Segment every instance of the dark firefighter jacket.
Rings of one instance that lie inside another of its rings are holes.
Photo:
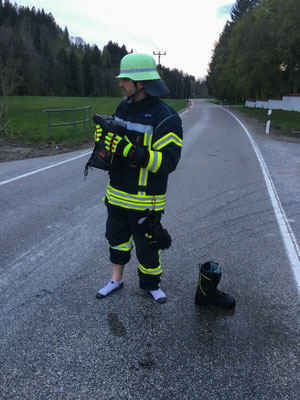
[[[152,209],[158,211],[163,211],[166,197],[168,174],[175,170],[181,155],[183,133],[181,119],[175,111],[158,98],[149,96],[141,101],[128,104],[123,100],[114,112],[114,119],[126,124],[128,132],[126,137],[138,148],[132,161],[120,157],[118,168],[114,169],[109,173],[110,177],[107,188],[106,197],[108,203],[125,208],[139,210]]]

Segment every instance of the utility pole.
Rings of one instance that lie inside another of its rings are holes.
[[[158,65],[160,65],[160,56],[165,55],[166,55],[166,51],[165,50],[162,54],[160,51],[158,52],[153,51],[153,52],[154,55],[158,55]]]

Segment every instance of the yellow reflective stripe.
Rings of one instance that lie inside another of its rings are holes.
[[[182,147],[182,139],[178,137],[175,133],[172,132],[170,133],[161,138],[153,144],[153,148],[154,150],[158,150],[164,147],[170,143],[173,142],[177,145],[181,147]]]
[[[141,202],[150,201],[150,203],[154,197],[156,201],[160,202],[164,202],[166,198],[166,194],[152,196],[154,195],[145,195],[141,196],[137,194],[130,194],[128,193],[112,187],[109,182],[107,187],[107,191],[112,195],[129,201],[136,202]]]
[[[163,211],[164,209],[165,203],[161,204],[154,203],[156,204],[154,206],[153,203],[142,204],[144,203],[136,204],[129,203],[121,200],[120,200],[112,198],[108,198],[108,202],[113,205],[128,209],[135,210],[143,211],[144,210],[149,209],[157,211]]]
[[[131,239],[127,242],[116,246],[112,246],[110,245],[111,248],[115,250],[126,251],[130,251],[132,249],[133,245],[132,238],[129,238]]]
[[[145,268],[139,263],[138,267],[141,272],[145,274],[152,275],[157,275],[162,273],[162,268],[160,263],[157,268],[147,269]]]
[[[139,186],[145,186],[147,185],[148,175],[148,169],[146,168],[142,168],[140,169],[139,180]],[[153,133],[146,132],[144,134],[143,145],[147,147],[148,147],[149,150],[151,146],[152,134]],[[147,194],[143,191],[141,191],[140,190],[139,195],[143,195]]]
[[[148,177],[148,170],[144,168],[142,168],[140,169],[139,180],[139,186],[146,186]],[[146,194],[146,192],[144,191],[140,191],[137,193],[141,196],[147,195]]]
[[[160,168],[162,161],[162,153],[160,152],[149,150],[150,155],[148,165],[147,163],[146,169],[154,173]]]
[[[130,209],[138,210],[153,209],[157,211],[163,211],[166,199],[166,195],[137,195],[129,194],[125,192],[112,188],[108,182],[108,184],[106,193],[106,197],[109,203],[115,205]]]
[[[150,167],[153,163],[154,159],[154,152],[151,150],[149,150],[149,161],[146,167],[146,169],[150,169]]]
[[[203,295],[207,296],[207,295],[202,288],[202,277],[206,278],[207,280],[211,281],[211,279],[206,276],[202,273],[200,273],[199,286],[200,290],[202,291]]]
[[[141,210],[152,209],[156,211],[163,211],[165,205],[165,201],[163,202],[158,202],[154,200],[156,199],[146,202],[134,203],[130,202],[117,198],[108,195],[107,198],[108,202],[111,204],[125,208],[136,210]]]

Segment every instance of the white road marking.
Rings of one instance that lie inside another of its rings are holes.
[[[60,162],[56,163],[50,165],[33,171],[14,177],[0,182],[0,185],[2,185],[15,181],[34,174],[53,168],[60,165],[64,164],[82,157],[87,155],[91,153],[91,151],[90,151],[79,155]]]
[[[250,133],[241,121],[233,114],[228,110],[226,110],[231,116],[235,118],[242,127],[247,135],[252,145],[258,159],[265,181],[267,187],[274,211],[286,252],[293,270],[297,285],[298,289],[298,293],[300,294],[300,249],[296,238],[290,225],[287,217],[281,203],[274,184],[268,169],[262,155]],[[221,107],[223,110],[225,109]]]

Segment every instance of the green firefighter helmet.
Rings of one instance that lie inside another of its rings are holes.
[[[150,55],[142,53],[130,53],[123,57],[120,64],[120,74],[116,77],[120,79],[124,78],[128,78],[134,81],[141,81],[147,93],[152,96],[162,96],[168,94],[169,90],[165,83],[161,79],[159,74],[157,71],[157,67],[154,58]]]

